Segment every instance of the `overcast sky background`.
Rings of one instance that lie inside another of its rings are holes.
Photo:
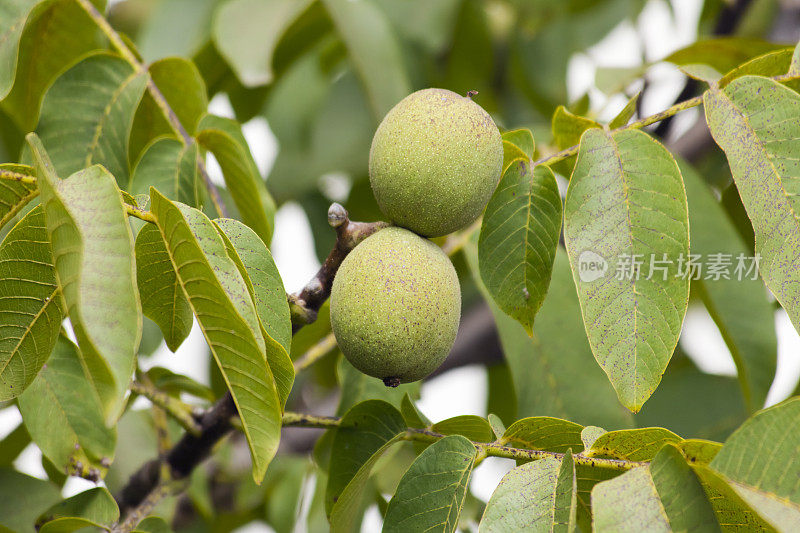
[[[649,61],[657,60],[694,41],[701,5],[700,0],[672,0],[672,12],[665,0],[651,0],[635,24],[624,22],[586,53],[573,55],[568,70],[568,87],[571,100],[590,90],[593,109],[603,109],[600,119],[612,118],[626,102],[622,96],[609,100],[593,86],[596,67],[622,67],[639,65],[643,56]],[[458,368],[422,384],[419,408],[434,422],[462,414],[486,415],[486,373],[482,366]],[[316,271],[320,264],[314,253],[311,231],[304,213],[297,204],[288,203],[278,210],[272,252],[288,292],[298,290]],[[735,376],[733,360],[712,320],[704,309],[691,307],[685,319],[681,345],[704,372]],[[768,404],[779,402],[791,393],[800,375],[800,339],[783,310],[775,312],[778,341],[778,376],[768,397]],[[144,368],[160,365],[208,384],[209,377],[205,359],[200,361],[192,354],[205,353],[204,340],[196,324],[191,334],[175,355],[163,345],[155,355],[141,362]],[[672,104],[682,87],[684,76],[673,65],[659,64],[648,71],[650,83],[643,105],[643,113],[647,115],[660,111]],[[262,174],[266,177],[280,149],[264,118],[257,118],[244,125],[244,132]],[[487,458],[473,474],[470,487],[477,497],[487,501],[502,476],[515,465],[511,459]],[[32,443],[15,462],[17,469],[37,477],[46,478],[40,462],[41,452]],[[0,411],[0,439],[22,422],[16,406]],[[234,116],[226,96],[216,96],[211,103],[211,112],[225,116]],[[93,486],[90,482],[72,477],[64,487],[64,497],[69,496]],[[368,513],[361,531],[371,532],[380,530],[380,515],[374,506]],[[700,115],[696,108],[678,115],[678,128],[688,128]],[[239,533],[260,533],[272,530],[262,522],[238,529]],[[219,168],[211,157],[209,169],[215,179],[221,180]],[[346,194],[347,187],[340,179],[328,180]],[[313,482],[306,483],[306,501],[310,498]],[[135,407],[148,408],[148,402],[141,398]]]

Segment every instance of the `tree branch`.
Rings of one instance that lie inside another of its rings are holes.
[[[192,414],[191,407],[167,394],[157,389],[151,383],[141,380],[132,382],[130,389],[133,392],[146,398],[173,418],[185,429],[196,436],[200,434],[201,429],[197,422]]]
[[[345,208],[336,202],[330,206],[328,213],[328,222],[336,231],[337,239],[333,248],[316,274],[297,295],[289,295],[289,300],[292,317],[293,333],[305,325],[315,321],[318,311],[330,294],[335,274],[345,257],[358,244],[372,234],[389,225],[385,222],[378,222],[368,223],[351,221]]]
[[[133,67],[136,72],[147,74],[147,89],[151,96],[174,131],[186,146],[190,146],[196,142],[188,133],[163,95],[150,76],[147,67],[142,63],[105,18],[89,0],[76,0],[80,6],[95,23],[108,39],[112,46],[117,50],[121,57]],[[219,216],[228,217],[227,211],[218,190],[210,178],[201,155],[198,153],[196,160],[196,165],[217,212]]]

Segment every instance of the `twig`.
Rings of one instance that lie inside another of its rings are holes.
[[[294,367],[296,373],[310,366],[315,362],[329,353],[337,346],[336,339],[332,332],[312,346],[301,356],[294,362]]]
[[[471,441],[481,455],[530,461],[550,457],[560,459],[564,458],[564,453],[541,450],[536,450],[507,446],[498,442],[488,443]],[[342,419],[335,417],[310,415],[298,413],[286,412],[283,416],[283,427],[321,428],[325,429],[339,427]],[[648,462],[617,459],[588,457],[580,452],[572,456],[576,464],[593,467],[623,471],[648,465]],[[446,435],[426,429],[408,428],[403,436],[403,440],[433,443],[447,436]]]
[[[174,131],[186,146],[191,146],[195,141],[188,133],[167,101],[150,76],[147,67],[143,65],[105,18],[89,0],[77,0],[77,2],[106,36],[113,47],[117,50],[121,57],[133,67],[136,72],[148,75],[147,89],[151,96]],[[211,180],[200,154],[197,155],[196,165],[218,214],[223,217],[228,217],[226,208],[216,187]]]
[[[289,296],[289,301],[292,314],[293,334],[304,325],[314,322],[318,311],[330,294],[335,274],[345,257],[358,244],[372,234],[389,225],[385,222],[378,222],[368,223],[351,221],[345,208],[336,202],[330,206],[328,213],[328,223],[336,230],[337,238],[335,245],[316,274],[298,294]]]
[[[123,522],[119,523],[111,529],[111,533],[130,533],[142,520],[148,516],[159,502],[171,492],[170,488],[168,483],[159,483],[132,512],[127,515]]]
[[[191,407],[161,391],[145,381],[134,381],[131,385],[131,391],[145,397],[155,405],[164,410],[167,414],[173,418],[185,429],[196,436],[200,436],[201,428],[193,416]]]

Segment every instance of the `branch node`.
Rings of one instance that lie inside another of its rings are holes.
[[[345,227],[349,220],[347,211],[340,203],[332,203],[328,211],[328,222],[331,227],[337,229],[344,225]]]

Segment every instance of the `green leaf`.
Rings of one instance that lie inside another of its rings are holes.
[[[605,429],[595,426],[585,426],[581,432],[581,438],[583,445],[584,452],[590,450],[595,441],[603,434],[608,433]]]
[[[34,524],[38,516],[49,507],[61,499],[58,488],[52,483],[29,476],[8,468],[0,468],[0,525],[15,533],[35,533]]]
[[[734,377],[711,375],[701,372],[686,358],[674,357],[658,389],[644,407],[635,417],[638,427],[657,426],[665,427],[681,435],[690,435],[698,438],[723,440],[744,421],[748,412],[744,402],[739,382]]]
[[[403,384],[395,388],[387,388],[380,379],[364,374],[353,367],[345,357],[341,356],[336,367],[341,393],[336,415],[341,415],[360,402],[371,399],[381,399],[399,409],[406,394],[418,399],[420,386],[419,382]]]
[[[11,180],[0,180],[0,228],[15,217],[28,203],[29,201],[38,196],[39,192],[35,185]],[[3,170],[30,175],[34,172],[32,168],[25,165],[11,164],[0,164],[0,170]]]
[[[132,533],[171,533],[172,530],[168,523],[162,518],[157,516],[151,516],[141,521],[134,529]]]
[[[601,127],[601,125],[595,121],[584,117],[573,114],[562,105],[557,108],[553,115],[551,125],[554,142],[559,149],[564,149],[576,145],[580,142],[582,134],[588,129]]]
[[[800,41],[797,45],[793,51],[790,65],[787,73],[791,75],[800,75]]]
[[[638,411],[656,388],[676,346],[688,302],[689,280],[678,273],[681,257],[687,259],[689,251],[688,216],[685,191],[678,166],[668,151],[645,133],[637,130],[624,130],[613,133],[592,129],[583,134],[575,168],[568,187],[565,205],[565,240],[587,334],[595,357],[616,390],[621,403],[634,412]]]
[[[217,11],[214,18],[212,33],[217,49],[226,60],[244,86],[251,87],[268,84],[274,79],[273,58],[278,43],[287,30],[311,4],[311,0],[233,0],[223,4]]]
[[[43,95],[57,77],[84,55],[105,45],[102,41],[96,24],[75,1],[40,1],[28,18],[18,46],[18,60],[15,56],[16,75],[12,72],[10,77],[0,74],[0,79],[14,81],[13,87],[2,102],[3,110],[11,117],[23,133],[35,129],[38,120]],[[105,0],[91,0],[100,11],[104,10]],[[11,47],[15,47],[13,36],[9,35]],[[0,93],[5,97],[5,92],[0,89]],[[0,41],[4,41],[6,37],[0,37]]]
[[[707,122],[715,141],[725,152],[738,190],[752,224],[756,239],[756,252],[760,257],[758,268],[764,282],[787,312],[796,329],[800,329],[800,242],[800,222],[797,192],[799,181],[795,179],[800,167],[795,155],[800,148],[800,95],[773,81],[763,78],[746,76],[733,81],[723,90],[711,89],[704,94],[704,103]]]
[[[754,58],[740,65],[728,72],[719,81],[719,87],[723,88],[735,79],[746,75],[771,76],[776,76],[784,74],[790,66],[792,58],[792,49],[786,48],[787,49],[776,50]]]
[[[560,233],[562,204],[554,174],[547,166],[537,166],[531,174],[530,163],[520,161],[513,164],[503,176],[487,206],[481,229],[478,247],[480,273],[486,287],[500,308],[521,323],[531,336],[535,316],[544,301],[548,289]]]
[[[502,140],[509,143],[517,148],[520,152],[526,156],[526,160],[529,160],[533,159],[535,150],[535,143],[532,132],[526,128],[520,128],[522,129],[510,130],[502,133]]]
[[[0,467],[10,467],[19,455],[31,442],[31,438],[23,422],[21,423],[0,441]]]
[[[488,413],[487,419],[490,424],[493,433],[496,439],[501,439],[506,430],[506,428],[499,416],[492,413]]]
[[[593,531],[600,533],[606,532],[683,531],[701,532],[721,531],[712,508],[698,479],[675,447],[668,446],[658,453],[649,467],[636,468],[614,479],[596,485],[592,492],[592,507],[594,514]]]
[[[636,113],[638,101],[641,94],[641,90],[631,97],[621,111],[609,122],[608,126],[610,129],[614,129],[622,127],[626,125],[634,115]]]
[[[609,456],[615,458],[633,461],[650,461],[667,443],[678,443],[683,439],[665,428],[640,428],[642,429],[618,430],[605,433],[597,438],[585,455],[592,456]]]
[[[179,57],[168,57],[154,62],[148,66],[148,73],[153,83],[159,90],[181,124],[189,135],[194,135],[199,121],[208,108],[208,99],[206,87],[200,72],[192,61]],[[160,136],[174,137],[176,133],[165,117],[164,113],[149,92],[145,92],[133,120],[128,153],[132,161],[138,159],[142,150]],[[198,1],[192,5],[196,10]]]
[[[528,417],[517,421],[507,428],[499,442],[532,450],[543,450],[559,452],[565,452],[569,449],[582,449],[582,443],[581,435],[583,426],[569,421],[550,417]]]
[[[710,464],[711,468],[723,476],[740,497],[777,529],[784,531],[796,530],[800,525],[800,492],[797,481],[800,476],[800,455],[797,450],[800,439],[800,398],[794,398],[759,412],[743,424],[726,442]]]
[[[378,400],[369,400],[356,405],[345,414],[334,436],[327,488],[325,498],[325,506],[333,532],[341,531],[345,532],[352,531],[361,503],[364,486],[375,463],[385,451],[402,438],[406,428],[402,415],[388,403]]]
[[[75,495],[48,509],[37,521],[40,533],[70,533],[83,528],[93,526],[109,530],[119,520],[119,510],[115,501],[106,488],[97,487]]]
[[[529,336],[517,322],[495,307],[490,296],[484,291],[484,297],[492,308],[505,357],[508,363],[518,405],[518,416],[543,415],[567,419],[586,424],[597,424],[614,429],[632,426],[632,415],[620,405],[606,376],[598,366],[590,364],[592,356],[580,314],[580,310],[566,254],[563,250],[557,250],[551,282],[547,297],[538,315],[533,338]],[[473,276],[477,282],[477,248],[474,241],[464,246]]]
[[[295,375],[293,364],[288,352],[291,346],[291,322],[288,302],[281,277],[269,251],[264,243],[252,229],[237,220],[229,219],[217,219],[213,221],[225,241],[229,255],[239,269],[253,301],[267,346],[267,360],[275,379],[283,406],[291,390]]]
[[[260,174],[238,123],[230,119],[207,115],[199,122],[197,139],[202,146],[212,152],[220,165],[229,191],[242,217],[242,221],[254,230],[265,244],[269,244],[272,235],[275,204],[268,192],[264,181]]]
[[[132,195],[147,194],[151,186],[157,189],[170,199],[195,207],[200,206],[200,186],[197,164],[198,149],[196,144],[185,145],[177,139],[159,138],[145,149],[133,170],[130,183],[127,189]]]
[[[137,269],[137,283],[142,303],[142,313],[158,325],[170,350],[175,352],[190,333],[192,326],[192,310],[180,285],[161,233],[155,225],[146,224],[139,232],[136,239],[135,250]]]
[[[103,167],[96,165],[80,171],[65,180],[59,180],[38,138],[32,133],[27,138],[36,162],[37,180],[41,191],[47,229],[52,247],[57,277],[81,351],[88,376],[102,403],[107,424],[115,422],[125,405],[125,396],[135,365],[135,358],[141,334],[142,324],[139,296],[135,278],[134,242],[120,194],[113,177]]]
[[[84,373],[82,357],[77,347],[64,336],[60,336],[54,350],[47,363],[33,382],[18,399],[18,405],[29,434],[45,456],[61,471],[86,475],[94,468],[99,476],[104,474],[114,455],[116,432],[114,428],[106,426],[102,407]]]
[[[494,439],[492,429],[489,423],[485,418],[475,415],[460,415],[436,423],[431,426],[432,431],[446,435],[460,435],[465,437],[470,440],[478,442],[490,442]]]
[[[174,204],[154,189],[151,189],[151,211],[155,216],[179,283],[198,321],[213,355],[237,406],[253,460],[253,477],[257,484],[263,479],[268,465],[276,451],[280,435],[281,409],[275,382],[265,357],[265,343],[254,306],[246,285],[234,262],[228,256],[224,242],[209,219],[198,210],[179,204]]]
[[[184,392],[193,396],[209,401],[215,400],[214,395],[210,388],[182,374],[177,374],[163,367],[153,367],[148,370],[146,374],[156,388],[169,394],[177,396]]]
[[[67,176],[93,164],[101,164],[114,176],[121,188],[125,188],[129,182],[128,142],[135,111],[144,92],[147,79],[147,74],[137,72],[121,58],[105,53],[90,56],[71,68],[57,79],[45,95],[37,131],[54,164],[55,171],[60,175]]]
[[[755,270],[746,276],[747,267],[753,266],[750,252],[723,208],[695,170],[687,163],[679,163],[689,199],[689,210],[692,253],[698,254],[706,261],[713,261],[714,257],[719,257],[721,265],[729,264],[729,276],[696,280],[695,286],[706,307],[720,330],[736,364],[743,395],[751,411],[762,407],[775,375],[777,352],[773,310]]]
[[[571,532],[576,530],[577,483],[572,454],[568,451],[562,461],[552,457],[526,463],[511,470],[502,479],[489,500],[480,523],[480,533],[486,533],[516,531],[544,532],[559,531]]]
[[[425,449],[416,459],[401,480],[394,495],[389,503],[384,520],[383,532],[430,531],[454,532],[458,525],[477,451],[474,445],[464,437],[456,435],[442,438]]]
[[[3,2],[0,6],[0,101],[4,98],[11,89],[15,77],[17,64],[19,44],[27,19],[40,0],[14,0]]]
[[[18,222],[7,235],[0,246],[0,294],[5,295],[0,300],[0,393],[0,401],[11,399],[21,394],[34,379],[49,356],[56,342],[63,317],[62,300],[56,277],[44,215],[41,207],[37,206]]]
[[[722,447],[721,443],[700,439],[687,439],[675,444],[680,450],[682,454],[686,457],[689,462],[702,465],[710,463]]]
[[[688,46],[669,55],[664,60],[678,65],[697,64],[704,64],[710,66],[719,72],[728,72],[750,59],[784,47],[784,45],[777,44],[758,39],[735,37],[722,37],[713,39],[696,41]]]
[[[421,429],[431,425],[431,421],[417,408],[409,394],[407,392],[403,397],[401,403],[401,412],[406,423],[409,427]]]
[[[692,468],[700,481],[708,499],[711,504],[719,524],[725,525],[725,530],[754,531],[767,532],[771,533],[777,531],[753,510],[722,477],[707,466],[694,464]]]
[[[347,49],[355,70],[358,74],[366,90],[374,118],[379,120],[397,103],[411,92],[411,87],[399,45],[389,24],[383,13],[369,0],[354,2],[347,0],[322,0]]]

